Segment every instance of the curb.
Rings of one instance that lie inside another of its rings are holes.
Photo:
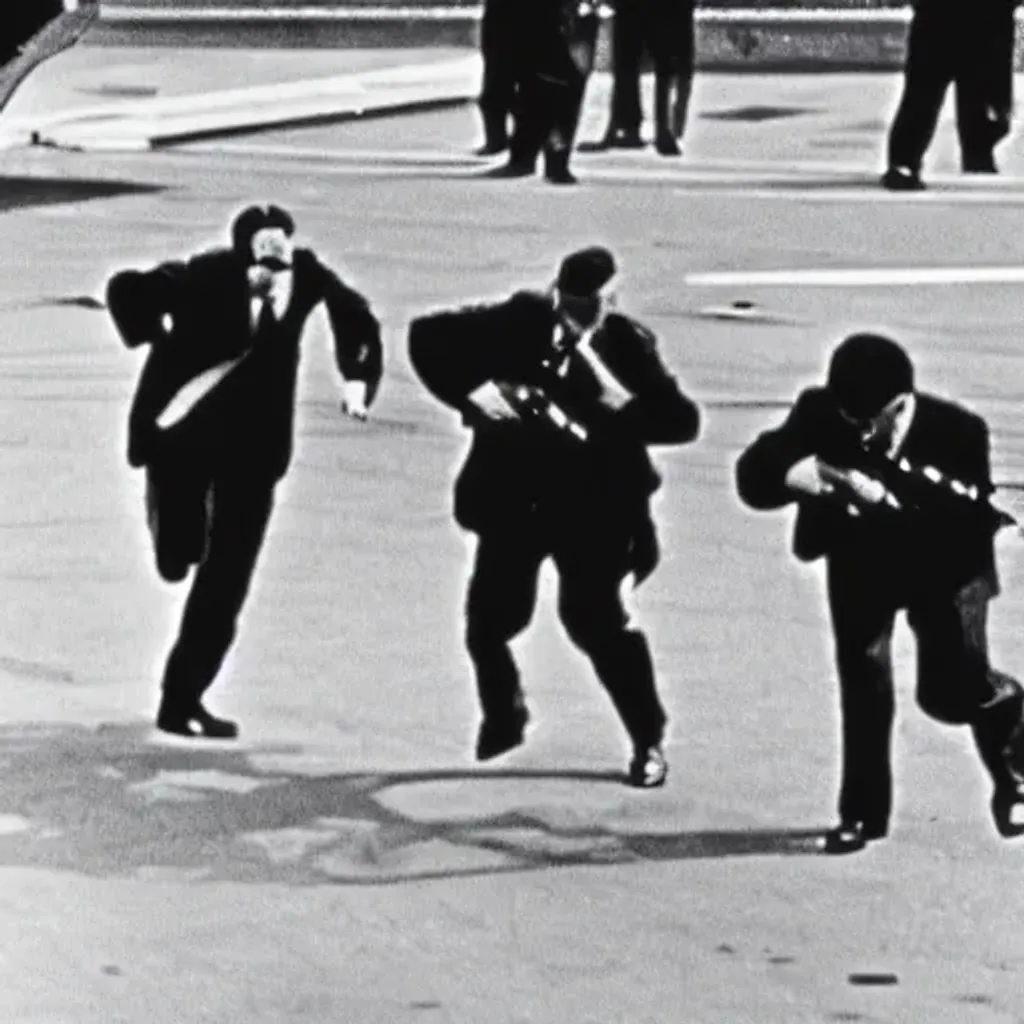
[[[477,53],[455,59],[350,73],[329,77],[230,89],[166,98],[152,99],[66,111],[5,125],[4,137],[8,145],[30,144],[82,151],[141,151],[184,142],[247,133],[288,125],[307,125],[459,106],[476,98],[482,65]]]
[[[99,12],[95,4],[65,11],[51,21],[26,43],[20,55],[0,69],[0,114],[16,90],[30,73],[43,62],[76,44],[98,19]]]

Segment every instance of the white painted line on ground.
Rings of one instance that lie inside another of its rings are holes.
[[[846,205],[900,203],[955,206],[988,205],[1016,206],[1024,205],[1024,185],[1015,190],[976,192],[943,190],[926,193],[896,194],[886,192],[869,181],[861,188],[838,188],[826,190],[820,188],[802,189],[797,185],[771,188],[742,186],[730,189],[719,185],[704,185],[696,183],[689,187],[676,187],[671,193],[680,197],[707,196],[729,196],[743,200],[763,200],[823,204],[833,203]],[[633,183],[642,184],[638,176]]]
[[[920,285],[999,284],[1024,283],[1024,266],[995,267],[838,268],[830,269],[791,269],[785,270],[712,272],[688,274],[684,278],[684,283],[693,287],[746,286],[798,286],[865,287]]]

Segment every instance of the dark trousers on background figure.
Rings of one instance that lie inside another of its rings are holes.
[[[916,9],[910,25],[902,96],[888,135],[888,169],[905,169],[918,183],[923,159],[934,135],[949,84],[956,85],[956,121],[964,172],[995,172],[994,147],[1009,132],[1012,101],[1012,62],[1014,31],[1014,9],[1008,4],[953,5],[933,2]]]
[[[538,47],[520,81],[515,131],[511,140],[509,169],[514,174],[534,173],[540,152],[544,153],[546,178],[555,183],[571,183],[575,180],[570,170],[570,163],[590,72],[593,65],[599,21],[595,18],[587,20],[573,40],[558,39],[555,45]]]
[[[972,583],[953,593],[927,588],[903,597],[866,572],[864,560],[831,558],[828,569],[828,596],[834,634],[841,703],[842,763],[838,812],[843,822],[862,822],[869,838],[887,834],[894,800],[891,743],[895,706],[891,654],[891,643],[896,615],[902,606],[917,643],[917,704],[931,717],[947,724],[970,724],[978,752],[993,784],[993,813],[1002,832],[999,806],[1012,801],[1021,780],[1006,749],[1021,722],[1023,696],[1018,681],[990,667],[986,635],[989,588],[984,582]]]
[[[202,707],[202,697],[213,682],[234,639],[238,620],[265,536],[274,503],[274,482],[256,477],[211,474],[171,464],[155,465],[147,469],[147,502],[158,567],[163,578],[173,581],[183,579],[193,564],[196,568],[176,639],[167,661],[162,682],[162,701],[158,722],[172,731],[186,731],[190,720],[199,720],[207,734],[234,735],[233,724],[214,719]]]
[[[577,536],[552,543],[539,528],[528,526],[485,533],[479,539],[466,605],[466,643],[475,671],[478,694],[484,721],[498,734],[523,728],[526,719],[525,702],[516,665],[509,644],[528,627],[535,610],[539,572],[544,559],[552,556],[559,575],[558,615],[572,643],[590,659],[597,676],[607,692],[636,751],[661,744],[667,717],[658,697],[651,654],[644,634],[631,627],[619,592],[624,577],[627,545],[593,544],[591,538]]]
[[[506,150],[509,140],[509,120],[515,118],[518,86],[522,73],[523,58],[521,40],[523,15],[518,12],[515,0],[486,0],[481,21],[480,39],[483,73],[479,104],[484,130],[484,143],[478,152],[482,155],[495,154]]]
[[[641,129],[643,118],[641,90],[643,56],[649,54],[653,65],[655,144],[665,156],[679,153],[678,141],[684,134],[694,74],[695,46],[694,5],[692,0],[632,0],[618,5],[613,25],[612,40],[613,80],[610,120],[604,144],[632,148],[642,146]]]

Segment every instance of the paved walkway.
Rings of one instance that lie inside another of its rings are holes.
[[[0,117],[0,146],[23,144],[36,133],[45,141],[72,146],[133,149],[176,132],[184,135],[292,120],[467,98],[478,88],[478,61],[474,54],[440,48],[417,50],[342,50],[338,51],[135,48],[101,48],[85,45],[72,47],[36,68],[16,91]]]
[[[977,183],[951,176],[925,197],[893,197],[873,187],[873,160],[896,78],[708,78],[700,80],[690,155],[670,166],[652,153],[580,157],[581,188],[467,180],[463,162],[478,127],[471,109],[286,132],[154,152],[92,153],[29,148],[4,153],[5,173],[85,181],[68,202],[7,212],[0,219],[9,260],[0,281],[0,622],[4,722],[0,730],[0,1012],[4,1024],[436,1024],[1020,1024],[1024,997],[1020,883],[1024,846],[999,841],[986,817],[986,787],[966,734],[929,723],[913,706],[913,656],[904,629],[897,634],[899,811],[891,838],[862,857],[817,857],[814,835],[831,817],[836,762],[835,692],[819,572],[796,567],[787,555],[788,516],[756,516],[737,507],[730,474],[739,448],[781,414],[775,404],[821,374],[825,348],[851,326],[883,326],[913,347],[925,385],[963,398],[992,419],[997,479],[1024,477],[1019,286],[715,287],[686,283],[698,272],[813,267],[991,266],[1023,263],[1016,220],[1024,188],[1014,175]],[[554,581],[545,574],[536,624],[517,646],[536,720],[526,745],[493,768],[479,769],[468,757],[476,715],[458,626],[469,547],[450,522],[450,480],[466,444],[457,420],[424,394],[405,358],[405,325],[418,311],[547,282],[567,247],[606,241],[623,260],[623,302],[658,329],[666,359],[708,412],[700,444],[655,455],[667,481],[658,503],[666,560],[636,601],[652,638],[672,723],[669,786],[641,795],[619,784],[627,752],[606,700],[554,621]],[[124,465],[124,413],[141,363],[116,340],[102,311],[70,300],[99,294],[110,270],[182,254],[222,240],[230,214],[255,197],[279,198],[295,212],[302,235],[371,297],[384,322],[389,373],[369,423],[342,420],[323,320],[314,319],[303,353],[296,462],[281,495],[237,647],[210,701],[243,723],[242,742],[201,747],[156,736],[151,728],[156,678],[184,594],[156,580],[141,513],[142,481]],[[993,658],[1010,672],[1024,668],[1024,544],[1000,539],[1005,593],[992,611]],[[706,311],[745,298],[777,316],[737,322]],[[749,107],[788,108],[788,116],[745,121]],[[602,95],[595,87],[586,130],[600,124]],[[146,84],[142,68],[119,79],[123,89]],[[946,121],[936,159],[953,152]]]

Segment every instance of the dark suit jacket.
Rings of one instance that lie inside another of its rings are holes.
[[[426,386],[437,398],[463,414],[463,423],[475,431],[472,446],[456,485],[455,514],[462,527],[478,532],[504,524],[514,524],[537,508],[585,523],[586,517],[630,520],[647,513],[649,496],[661,485],[645,446],[688,442],[697,438],[700,422],[698,407],[681,390],[658,356],[655,335],[632,319],[618,314],[610,315],[592,343],[595,352],[633,398],[619,412],[610,413],[596,403],[596,381],[580,357],[573,357],[564,379],[543,367],[550,352],[557,320],[551,296],[521,291],[500,304],[433,314],[412,321],[409,336],[411,362]],[[588,428],[589,438],[584,444],[549,431],[480,422],[466,397],[485,381],[526,384],[542,388],[565,411]]]
[[[151,343],[129,416],[129,463],[136,467],[147,463],[160,451],[188,448],[193,455],[200,449],[215,460],[280,479],[290,462],[299,346],[306,318],[322,300],[326,306],[334,338],[336,363],[343,378],[367,381],[369,401],[375,396],[382,373],[382,350],[379,325],[366,300],[345,284],[307,248],[295,251],[292,299],[270,344],[260,346],[188,416],[182,425],[164,433],[155,426],[155,420],[181,387],[202,372],[252,347],[251,309],[245,262],[230,250],[212,250],[184,262],[167,262],[149,271],[127,270],[114,275],[107,287],[107,307],[127,347]]]
[[[765,510],[798,504],[793,541],[794,555],[806,561],[839,555],[855,546],[858,555],[875,550],[882,562],[898,560],[933,586],[958,588],[978,579],[987,581],[993,594],[998,592],[992,530],[984,528],[984,518],[958,513],[943,503],[915,511],[885,512],[859,517],[851,516],[841,502],[831,498],[799,497],[784,484],[788,469],[811,454],[840,468],[858,465],[861,445],[856,430],[842,419],[826,389],[814,388],[801,392],[783,424],[758,436],[735,464],[739,497],[753,509]],[[985,420],[965,408],[927,393],[918,393],[915,415],[899,455],[918,468],[930,466],[967,485],[975,485],[984,498],[992,493],[989,434]]]

